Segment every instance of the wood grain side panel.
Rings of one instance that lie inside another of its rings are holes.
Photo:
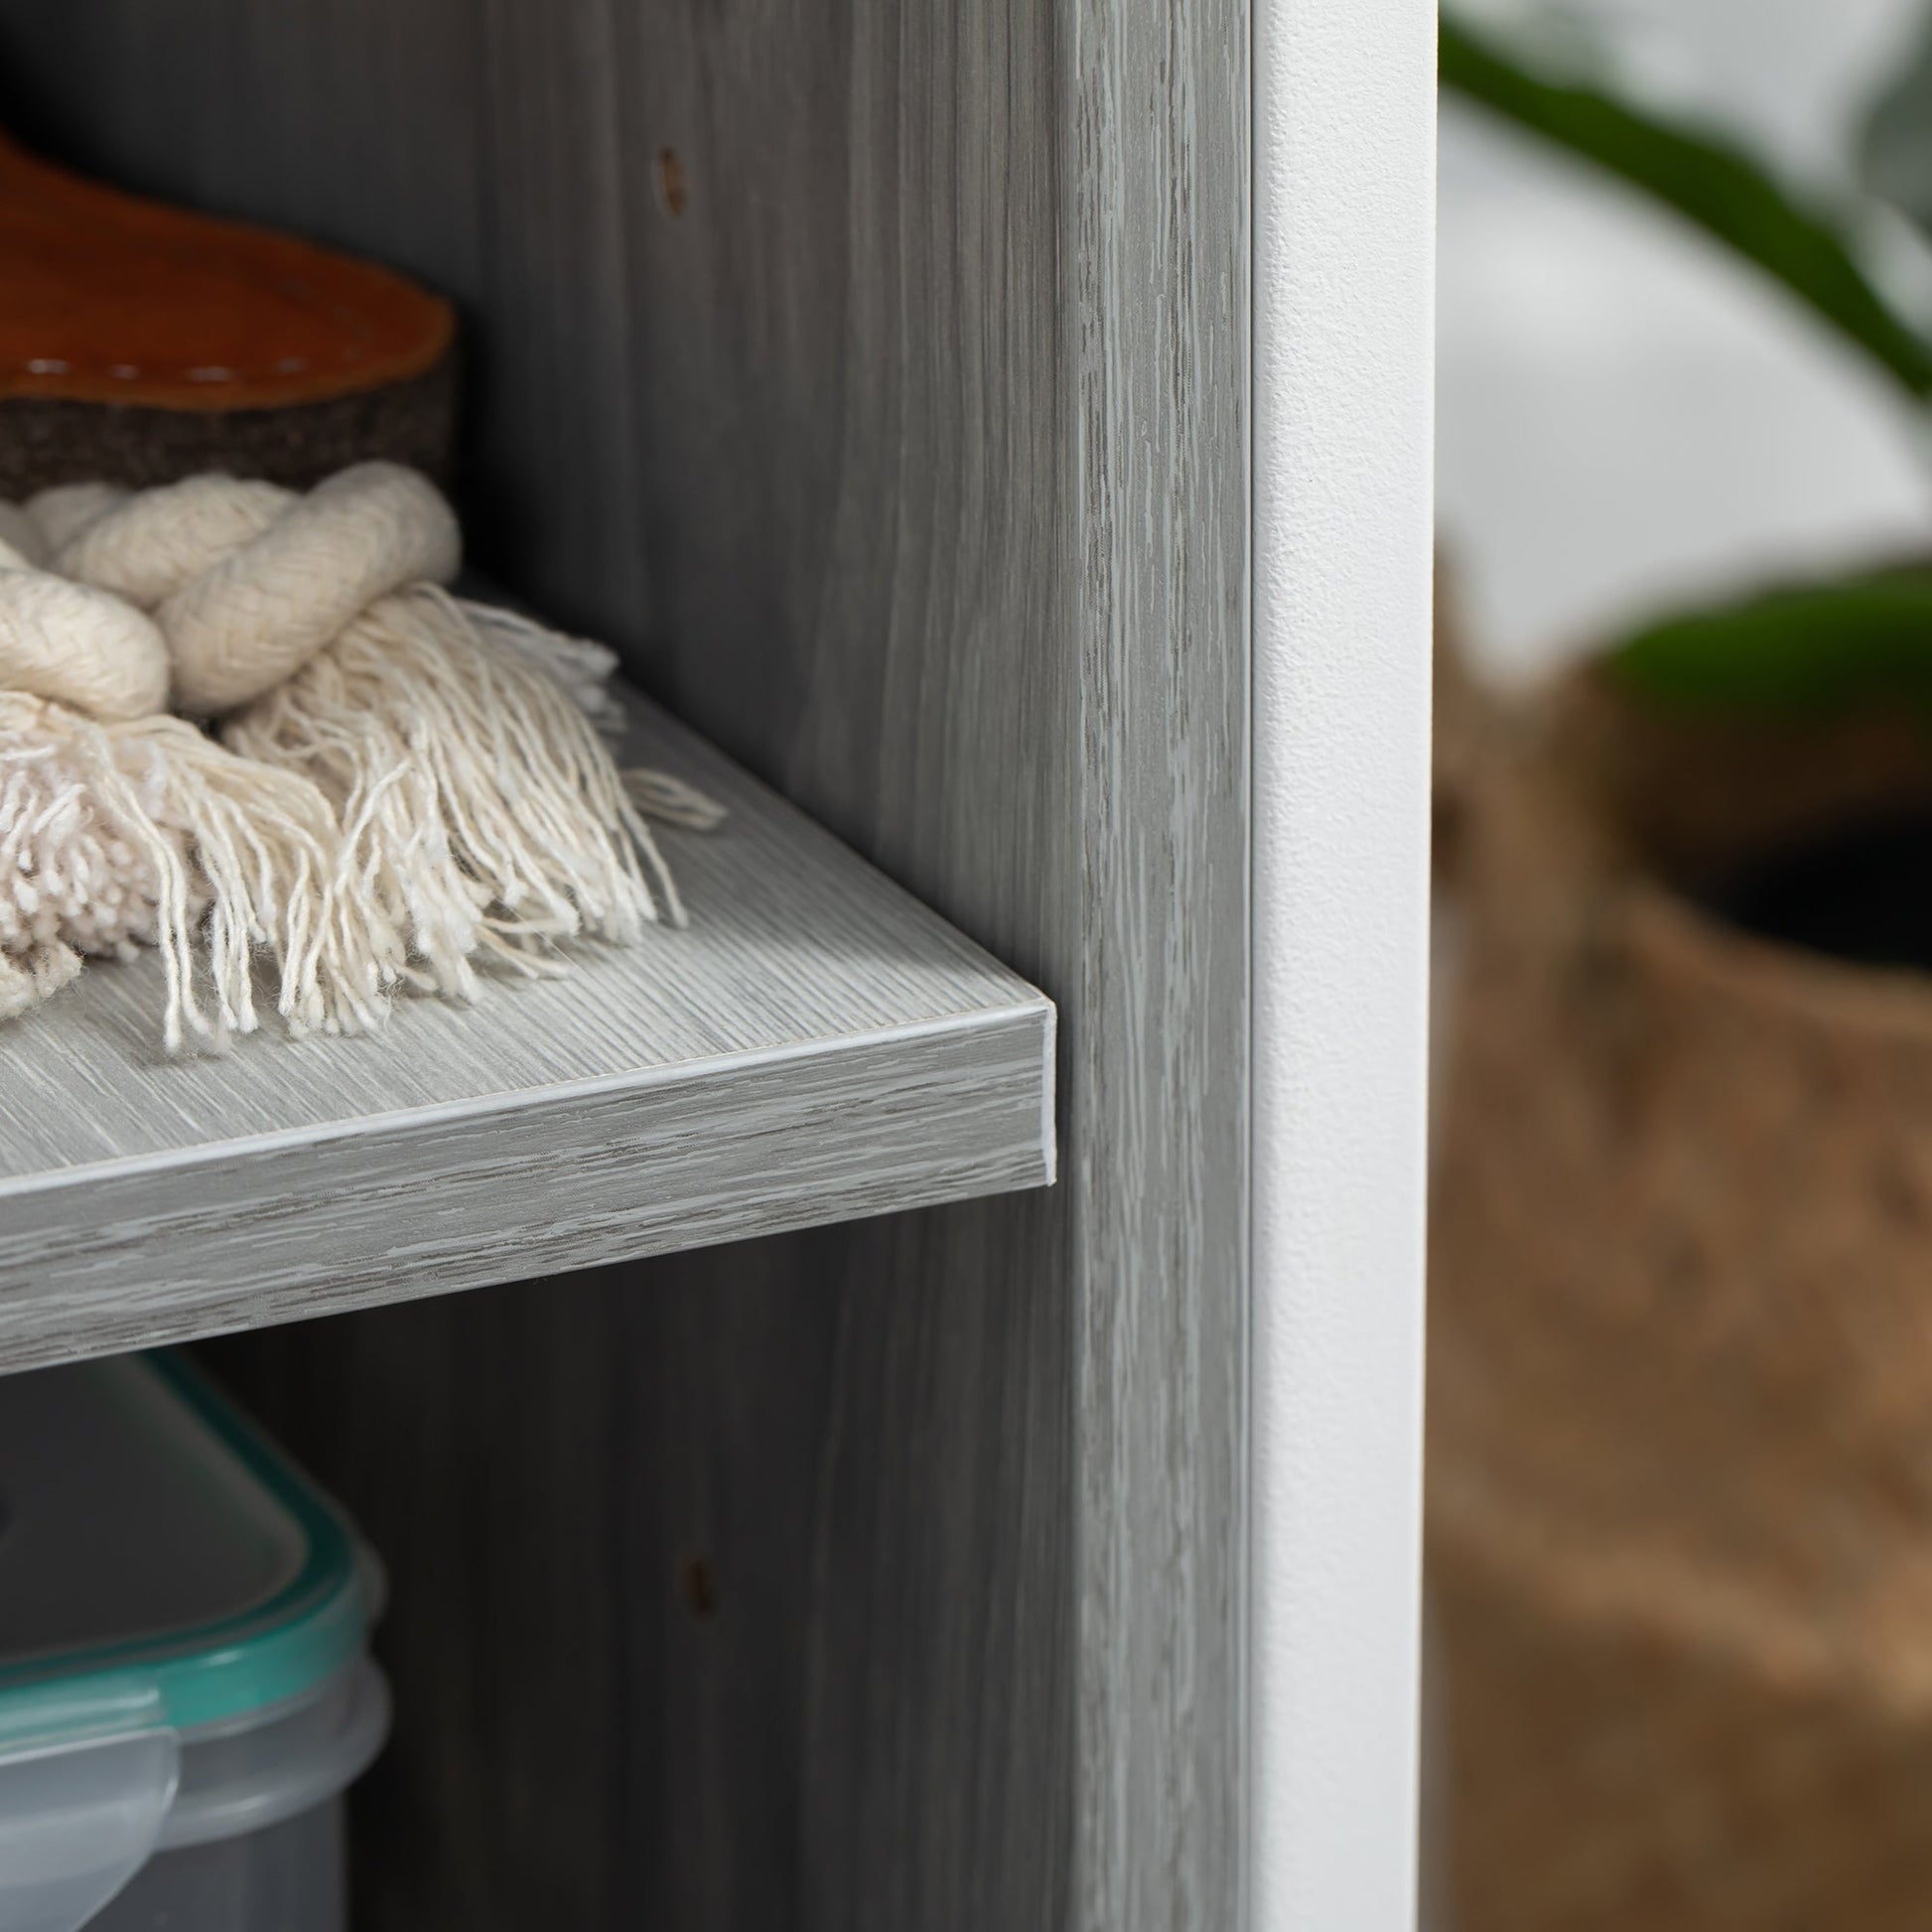
[[[1093,1932],[1129,1927],[1238,1928],[1244,1921],[1248,1214],[1248,0],[1081,0],[1071,132],[1079,423],[1083,809],[1081,993],[1068,1076],[1084,1125],[1068,1154],[1081,1230],[1079,1321],[1080,1704],[1079,1925]]]

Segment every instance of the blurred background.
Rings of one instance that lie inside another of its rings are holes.
[[[1439,1039],[1430,1386],[1431,1723],[1426,1922],[1439,1932],[1932,1926],[1932,16],[1920,0],[1466,0],[1444,13],[1440,306]]]
[[[1439,500],[1444,545],[1457,566],[1472,647],[1486,667],[1515,678],[1579,652],[1662,606],[1740,587],[1762,572],[1849,564],[1932,538],[1932,488],[1922,417],[1868,359],[1760,273],[1643,193],[1449,89],[1443,100],[1441,155]],[[1638,97],[1741,139],[1769,164],[1830,202],[1857,197],[1859,136],[1873,99],[1914,60],[1925,33],[1924,0],[1545,0],[1543,5],[1466,7],[1455,17],[1508,30],[1567,28]],[[1924,313],[1926,283],[1913,232],[1886,223],[1885,269]]]

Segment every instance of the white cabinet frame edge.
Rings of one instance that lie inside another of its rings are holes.
[[[1254,503],[1254,1081],[1251,1908],[1255,1932],[1393,1932],[1415,1916],[1423,1338],[1436,53],[1434,0],[1262,0],[1255,10]]]

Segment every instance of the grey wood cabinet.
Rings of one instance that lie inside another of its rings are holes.
[[[206,1319],[126,1325],[107,1341],[281,1320],[205,1346],[206,1358],[347,1502],[390,1564],[395,1741],[356,1799],[359,1921],[377,1932],[663,1926],[737,1932],[1240,1926],[1248,1916],[1251,1169],[1253,98],[1248,0],[0,0],[0,118],[50,153],[141,189],[344,242],[412,271],[459,302],[466,339],[465,521],[487,571],[549,617],[617,644],[635,683],[1056,1005],[1055,1185],[1038,1135],[972,1141],[975,1096],[1037,1104],[1041,1014],[1020,981],[931,943],[1005,1029],[931,1109],[951,1177],[897,1196],[864,1185],[896,1137],[872,1061],[843,1061],[852,1154],[793,1173],[793,1209],[580,1246],[570,1218],[602,1204],[569,1188],[488,1230],[489,1261],[388,1282],[347,1231],[287,1296],[264,1292],[238,1247]],[[549,1145],[646,1187],[679,1130],[676,1098],[657,1113],[496,1122],[504,1147]],[[88,1343],[85,1305],[33,1328],[53,1351]],[[498,1285],[290,1322],[308,1310],[482,1282]],[[1021,1191],[886,1214],[881,1207],[999,1187]],[[839,872],[862,925],[876,890]],[[101,1263],[139,1285],[139,1244]]]

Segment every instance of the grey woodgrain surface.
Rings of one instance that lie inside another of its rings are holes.
[[[688,777],[731,814],[709,834],[666,833],[692,923],[651,929],[637,947],[584,947],[568,978],[491,984],[474,1008],[404,1000],[379,1035],[291,1042],[257,1035],[223,1055],[170,1061],[158,1053],[159,960],[92,967],[67,994],[0,1034],[0,1369],[302,1315],[1031,1184],[1051,1178],[1052,1017],[1048,1003],[779,799],[637,698],[626,759]]]
[[[1073,113],[1074,320],[1078,332],[1083,719],[1082,977],[1067,1079],[1086,1123],[1068,1149],[1081,1240],[1079,1452],[1081,1649],[1078,1923],[1084,1928],[1243,1925],[1247,1404],[1248,351],[1248,0],[1191,0],[1155,7],[1082,0]]]
[[[403,1114],[349,1135],[279,1137],[273,1147],[216,1149],[205,1164],[138,1165],[5,1200],[0,1243],[0,1365],[13,1370],[498,1282],[539,1269],[566,1270],[1042,1183],[1051,1168],[1040,1134],[1052,1049],[1049,1010],[1038,1006],[958,1024],[701,1064],[689,1073],[649,1075],[418,1118]]]
[[[802,9],[771,0],[0,0],[0,98],[69,154],[211,206],[269,215],[377,250],[455,292],[472,330],[470,519],[488,565],[525,597],[621,644],[636,677],[1060,1003],[1062,1186],[261,1333],[220,1344],[221,1366],[354,1504],[396,1571],[387,1648],[401,1699],[397,1743],[358,1811],[363,1911],[374,1927],[1010,1928],[1233,1926],[1239,1922],[1246,1180],[1246,0],[835,0]],[[676,218],[657,191],[666,148],[688,184]]]

